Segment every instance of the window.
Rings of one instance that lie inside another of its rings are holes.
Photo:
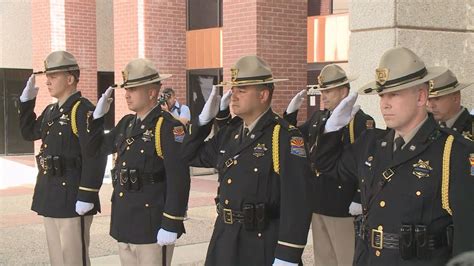
[[[191,113],[191,117],[194,117],[200,114],[204,105],[210,94],[212,89],[212,85],[221,83],[223,77],[223,73],[222,68],[217,68],[213,69],[187,70],[187,100]]]
[[[187,30],[193,30],[209,28],[222,27],[222,0],[187,0]]]

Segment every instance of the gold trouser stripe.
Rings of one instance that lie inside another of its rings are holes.
[[[165,217],[173,220],[177,220],[184,221],[185,218],[183,217],[173,216],[163,212],[163,216],[165,216]]]
[[[350,142],[352,145],[355,141],[355,137],[354,126],[355,116],[350,122],[349,126],[349,130]]]
[[[79,189],[80,190],[91,192],[99,192],[99,189],[96,189],[84,187],[80,186]]]
[[[298,248],[303,249],[305,248],[305,245],[299,245],[286,242],[282,241],[278,241],[278,244],[294,248]]]
[[[163,159],[164,158],[163,155],[161,144],[161,126],[163,122],[163,117],[159,117],[159,118],[156,124],[155,131],[155,146],[156,152],[159,157]]]
[[[450,157],[451,153],[452,145],[454,138],[451,134],[446,140],[444,148],[443,156],[442,171],[442,185],[441,192],[442,208],[447,211],[450,215],[452,215],[452,211],[449,205],[449,186],[450,164]]]
[[[275,173],[280,174],[279,152],[279,139],[280,127],[282,127],[278,124],[274,127],[273,131],[272,140],[272,153],[273,165],[273,169]]]
[[[76,118],[78,106],[79,106],[81,102],[79,101],[77,101],[74,105],[72,109],[71,116],[71,124],[72,130],[74,134],[74,135],[78,136],[77,120]]]

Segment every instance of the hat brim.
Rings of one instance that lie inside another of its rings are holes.
[[[136,87],[149,84],[155,83],[166,79],[171,77],[173,75],[169,74],[159,74],[161,75],[157,78],[150,80],[140,81],[128,83],[124,83],[118,86],[119,85],[115,85],[116,87],[125,88],[129,88]]]
[[[239,87],[243,86],[260,85],[273,83],[285,81],[287,81],[290,79],[271,79],[273,80],[254,82],[233,82],[231,81],[223,82],[220,84],[216,85],[216,87]]]
[[[444,67],[427,67],[427,75],[420,79],[389,88],[383,89],[383,91],[378,92],[379,87],[375,81],[370,82],[361,87],[358,91],[359,94],[366,95],[374,95],[376,94],[381,95],[386,93],[398,91],[422,84],[426,82],[439,76],[448,69]]]
[[[53,74],[51,73],[65,72],[77,70],[81,70],[81,68],[79,67],[70,67],[68,68],[64,68],[52,70],[45,70],[33,72],[34,75]]]
[[[313,88],[318,91],[322,91],[329,90],[334,88],[341,87],[341,86],[349,84],[349,83],[354,81],[359,77],[357,76],[348,76],[346,81],[339,83],[332,84],[323,88],[318,84],[313,85],[309,85],[306,87]]]
[[[440,91],[430,92],[429,97],[430,98],[435,98],[447,95],[461,90],[470,87],[471,89],[474,88],[474,83],[470,82],[460,82],[455,86],[445,89],[444,89]]]

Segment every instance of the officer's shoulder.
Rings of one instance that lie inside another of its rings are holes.
[[[279,125],[283,132],[288,132],[288,134],[293,136],[298,135],[296,136],[301,136],[301,133],[298,128],[292,125],[287,121],[283,118],[278,115],[279,114],[273,113],[273,119],[277,125]]]
[[[95,108],[94,104],[91,101],[84,97],[80,97],[78,101],[79,102],[80,102],[79,106],[78,106],[80,110],[88,110],[86,111],[94,110]]]
[[[162,110],[161,111],[161,115],[164,119],[164,123],[171,126],[183,126],[183,124],[170,113],[166,111]]]
[[[128,114],[124,116],[119,120],[119,121],[116,126],[116,128],[118,128],[122,125],[126,124],[130,124],[128,123],[136,116],[132,114]]]
[[[453,141],[454,141],[462,145],[464,145],[471,148],[471,150],[473,145],[473,140],[466,136],[450,128],[444,127],[440,127],[436,129],[435,132],[439,130],[440,134],[448,136],[453,136]]]

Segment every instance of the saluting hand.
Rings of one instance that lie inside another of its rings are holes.
[[[229,89],[222,97],[220,103],[220,111],[222,111],[228,109],[231,98],[232,92],[233,91]]]
[[[349,124],[349,123],[353,118],[358,111],[359,111],[360,107],[359,105],[354,105],[357,99],[358,94],[352,91],[347,97],[343,99],[335,109],[330,117],[327,121],[325,127],[325,133],[336,131]]]
[[[205,125],[209,123],[216,116],[219,111],[220,105],[220,97],[221,97],[218,93],[218,88],[214,85],[213,85],[211,93],[202,110],[198,118],[199,118],[199,124],[201,125]]]
[[[286,114],[290,114],[298,110],[301,106],[303,102],[306,97],[307,93],[306,89],[303,89],[293,97],[293,98],[290,102],[286,110]]]
[[[93,114],[94,119],[97,119],[102,117],[109,111],[113,98],[111,98],[114,87],[110,87],[101,95],[103,96],[99,99],[96,107]]]
[[[20,101],[22,102],[26,102],[32,100],[37,96],[39,89],[39,87],[36,87],[35,84],[35,76],[33,73],[29,78],[25,87],[20,97]]]

